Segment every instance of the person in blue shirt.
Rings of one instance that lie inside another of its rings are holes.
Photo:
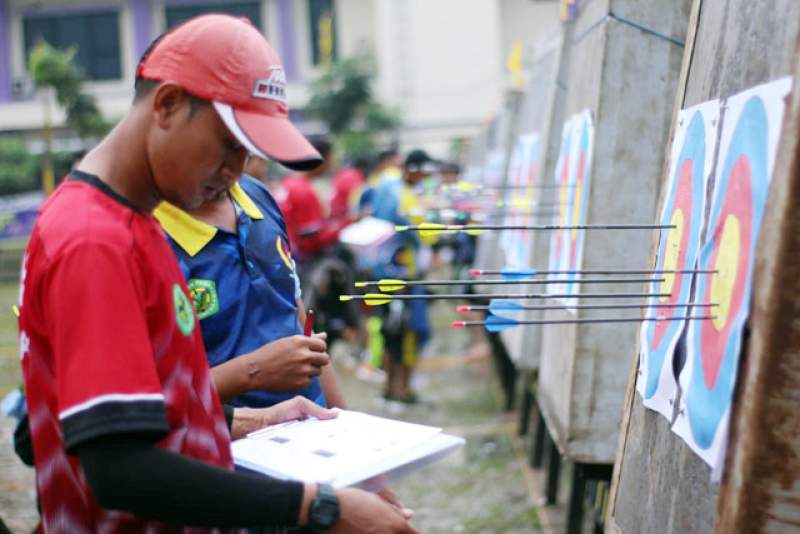
[[[303,336],[304,311],[282,215],[274,199],[263,184],[246,175],[240,181],[190,214],[164,202],[153,212],[161,224],[184,272],[198,317],[213,377],[222,401],[232,405],[252,408],[270,406],[299,394],[323,406],[347,408],[326,351],[325,333]]]
[[[347,405],[327,353],[326,334],[302,335],[305,311],[283,217],[273,196],[261,182],[246,174],[238,182],[198,209],[187,212],[164,202],[153,212],[166,234],[185,276],[197,314],[213,378],[221,400],[229,405],[253,408],[270,406],[299,394],[323,406],[347,409]],[[400,499],[383,478],[372,481],[372,489],[386,501],[398,508],[403,509]],[[261,163],[251,155],[244,172]]]
[[[383,319],[381,330],[384,339],[385,351],[390,357],[384,361],[387,374],[384,392],[384,399],[412,403],[419,401],[417,395],[411,388],[412,375],[417,362],[417,354],[430,337],[427,304],[424,300],[394,301],[382,309]],[[430,174],[436,162],[423,150],[412,150],[407,156],[400,176],[385,177],[377,187],[371,200],[373,216],[398,225],[416,224],[420,222],[420,203],[414,187]],[[412,232],[400,232],[392,239],[381,245],[392,257],[375,268],[375,278],[398,278],[411,280],[422,277],[425,263],[419,260],[423,242]],[[409,293],[423,294],[425,290],[420,287],[410,288]]]

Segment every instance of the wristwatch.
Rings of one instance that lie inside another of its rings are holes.
[[[338,498],[332,486],[324,483],[320,483],[317,496],[311,501],[309,512],[309,525],[313,531],[323,532],[333,527],[338,520],[340,515],[339,502]]]

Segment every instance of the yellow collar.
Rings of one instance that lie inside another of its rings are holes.
[[[239,182],[236,182],[229,190],[230,194],[239,206],[251,219],[260,220],[265,217],[257,206],[240,186]]]
[[[170,237],[191,256],[195,256],[211,241],[218,231],[216,227],[199,220],[191,215],[167,202],[163,202],[155,209],[153,214]],[[251,219],[258,220],[263,219],[264,215],[237,182],[229,190],[231,196],[238,205]]]

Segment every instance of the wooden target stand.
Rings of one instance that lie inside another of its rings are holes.
[[[713,532],[795,532],[800,526],[800,443],[800,418],[796,400],[800,394],[800,321],[800,264],[796,259],[800,244],[800,214],[797,209],[800,187],[800,45],[798,41],[791,71],[795,81],[795,88],[788,98],[765,213],[757,246],[750,319],[750,335],[743,346],[731,414],[731,427],[723,475],[716,502],[711,501],[713,520]],[[627,451],[633,441],[631,427],[638,398],[635,391],[637,354],[626,396],[616,471],[613,476],[606,521],[606,532],[621,533],[637,530],[626,518],[631,502],[620,503],[624,474],[627,459],[636,455]],[[701,0],[696,0],[693,9],[687,48],[676,107],[680,107],[688,82],[688,70],[693,51]],[[681,513],[690,518],[702,516],[703,498],[681,508]],[[675,480],[678,490],[686,489],[680,480]],[[637,527],[645,529],[654,526],[636,522]],[[698,478],[689,472],[687,478]]]
[[[528,465],[531,469],[543,472],[541,492],[544,497],[544,504],[550,506],[557,505],[564,461],[556,443],[548,431],[547,424],[537,401],[535,384],[537,380],[536,371],[529,371],[523,378],[518,425],[518,435],[523,438],[530,433]],[[592,510],[591,524],[594,533],[602,533],[605,516],[605,506],[614,468],[613,464],[604,464],[577,462],[571,462],[570,492],[566,512],[566,534],[579,534],[584,531],[585,513],[587,506]]]
[[[796,89],[800,74],[800,48],[797,49],[794,73],[795,87],[788,100],[768,201],[756,254],[750,336],[742,362],[735,394],[728,450],[716,513],[716,532],[745,532],[757,527],[766,531],[784,531],[797,528],[800,505],[800,420],[796,402],[800,389],[800,360],[796,357],[800,346],[800,327],[797,320],[800,301],[800,266],[797,260],[797,251],[800,246],[800,217],[796,203],[800,196],[800,92]]]

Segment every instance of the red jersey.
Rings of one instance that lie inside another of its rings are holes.
[[[307,177],[301,174],[287,176],[283,181],[281,188],[276,194],[276,199],[284,216],[292,250],[297,252],[298,257],[302,259],[321,253],[338,239],[339,232],[348,222],[327,220],[323,214],[322,205],[312,185]]]
[[[358,199],[355,195],[359,195],[364,186],[365,180],[363,173],[358,169],[352,166],[340,169],[334,176],[332,180],[332,184],[334,192],[330,202],[331,208],[330,212],[332,218],[345,218],[349,217],[351,207],[357,204]]]
[[[45,203],[33,231],[23,264],[20,300],[20,347],[36,467],[36,481],[44,532],[175,531],[175,527],[99,507],[76,456],[69,454],[75,447],[96,437],[118,433],[145,433],[156,436],[157,446],[207,463],[231,469],[230,437],[216,391],[211,380],[200,333],[181,270],[155,218],[138,210],[94,176],[74,171]]]

